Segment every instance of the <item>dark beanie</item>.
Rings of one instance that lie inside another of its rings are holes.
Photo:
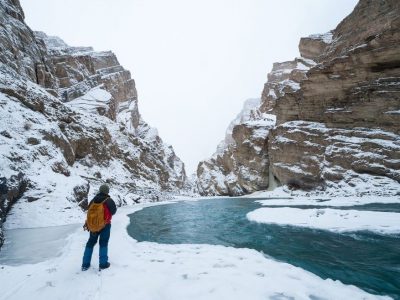
[[[105,184],[104,184],[100,186],[99,192],[104,194],[108,194],[109,192],[109,186]]]

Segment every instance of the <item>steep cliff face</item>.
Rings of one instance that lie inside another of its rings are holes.
[[[229,126],[224,141],[220,143],[216,153],[209,159],[199,163],[197,171],[197,184],[200,193],[204,195],[242,195],[260,190],[267,189],[272,175],[270,171],[270,158],[268,152],[269,133],[276,125],[276,116],[272,114],[277,100],[287,93],[292,93],[300,89],[300,82],[305,78],[305,74],[314,63],[309,59],[298,58],[293,61],[274,64],[273,69],[268,75],[268,81],[265,85],[261,100],[246,102],[243,110]]]
[[[17,226],[51,225],[58,222],[54,215],[59,216],[64,224],[66,219],[73,221],[81,218],[81,208],[86,208],[88,196],[94,193],[100,184],[107,182],[111,187],[112,195],[119,204],[133,203],[145,195],[147,199],[158,199],[162,194],[177,193],[187,184],[184,166],[171,147],[163,143],[156,130],[143,121],[139,113],[135,83],[129,72],[122,67],[112,52],[95,52],[92,48],[69,47],[61,39],[47,36],[43,33],[34,33],[24,22],[24,15],[18,0],[0,0],[0,166],[0,227],[14,203],[14,208],[7,223]],[[0,246],[2,240],[0,229]]]
[[[120,111],[127,108],[131,102],[135,102],[136,105],[133,117],[135,128],[138,127],[140,118],[137,106],[137,94],[134,81],[131,77],[130,72],[124,69],[119,63],[115,55],[111,52],[95,52],[91,47],[70,47],[57,37],[48,37],[45,33],[39,32],[35,32],[36,39],[46,51],[46,63],[37,65],[37,83],[50,90],[55,89],[53,93],[57,96],[64,102],[68,102],[74,100],[74,103],[84,109],[91,107],[94,113],[104,115],[115,121],[117,116]],[[102,101],[105,97],[97,97],[97,95],[89,92],[93,89],[98,89],[100,88],[107,91],[111,96],[107,98],[106,102]],[[89,97],[79,98],[86,95]]]
[[[256,108],[261,101],[252,99],[246,102],[243,110],[231,124],[227,130],[225,139],[219,145],[216,152],[210,159],[200,162],[197,171],[197,185],[201,194],[206,195],[241,195],[253,191],[266,188],[268,187],[268,168],[269,160],[266,154],[268,146],[266,138],[269,130],[275,125],[275,116],[266,114],[260,115]]]
[[[302,55],[319,63],[307,72],[307,78],[301,82],[301,89],[279,100],[274,109],[277,116],[277,127],[272,133],[269,153],[272,158],[274,175],[284,184],[293,184],[302,188],[324,187],[332,182],[343,181],[349,183],[364,173],[384,177],[400,182],[400,145],[399,141],[400,121],[400,63],[399,59],[400,47],[400,5],[398,1],[364,1],[359,2],[353,13],[341,22],[335,30],[327,34],[300,40],[300,51]]]
[[[267,149],[261,153],[269,158],[269,164],[264,167],[270,167],[274,175],[281,183],[295,188],[324,190],[330,187],[354,187],[354,193],[372,192],[393,194],[397,192],[400,180],[400,52],[400,2],[393,0],[375,1],[361,0],[350,15],[339,24],[336,29],[325,34],[311,36],[301,39],[299,46],[301,57],[289,62],[275,64],[262,93],[262,100],[258,110],[260,115],[267,113],[276,115],[276,125],[264,138],[268,145]],[[363,190],[357,187],[362,185],[369,187]],[[243,161],[246,166],[250,163]]]

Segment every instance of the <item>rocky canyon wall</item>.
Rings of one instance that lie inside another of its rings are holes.
[[[118,204],[132,203],[143,198],[156,200],[169,194],[178,193],[188,185],[183,162],[175,155],[173,148],[162,141],[155,129],[150,127],[140,116],[135,83],[129,72],[122,67],[113,52],[97,52],[87,47],[70,47],[57,37],[49,37],[44,33],[32,31],[24,21],[24,13],[18,0],[0,0],[0,198],[0,227],[13,204],[15,208],[13,215],[14,226],[24,226],[26,218],[34,227],[41,217],[42,226],[51,225],[55,218],[46,218],[52,214],[73,221],[83,216],[78,212],[87,205],[88,197],[103,183],[108,183],[111,187],[112,194]],[[0,231],[0,246],[3,238]]]
[[[276,116],[276,124],[266,131],[262,139],[265,146],[259,154],[244,150],[248,158],[240,154],[238,158],[232,157],[239,166],[232,173],[221,160],[208,160],[199,164],[198,177],[200,191],[204,194],[219,194],[213,186],[218,185],[220,190],[232,184],[230,177],[239,177],[242,169],[250,167],[253,160],[263,157],[265,162],[261,170],[255,170],[257,180],[265,179],[269,167],[274,176],[283,184],[296,189],[324,191],[338,189],[350,191],[356,194],[369,193],[380,193],[393,194],[398,193],[400,178],[400,8],[400,2],[395,0],[374,1],[368,0],[361,0],[350,15],[343,20],[334,30],[325,34],[309,36],[301,39],[299,46],[301,56],[292,61],[274,64],[273,69],[264,88],[260,105],[255,110],[254,116],[272,115]],[[230,195],[243,194],[266,188],[261,185],[250,188],[238,188],[234,191],[226,193]],[[233,147],[239,152],[246,146],[239,140]],[[217,177],[211,170],[220,169],[222,176]],[[241,187],[245,187],[238,181],[234,182]],[[254,121],[263,119],[255,116]],[[250,135],[246,140],[253,140]],[[208,180],[212,183],[204,184]]]
[[[197,172],[197,177],[198,188],[203,194],[210,195],[240,195],[253,190],[263,189],[268,187],[268,168],[269,160],[267,154],[268,144],[265,138],[271,128],[272,129],[275,123],[275,116],[266,114],[260,115],[256,107],[260,104],[260,99],[251,99],[247,101],[243,110],[231,124],[227,130],[225,139],[221,142],[216,153],[209,159],[200,163]]]

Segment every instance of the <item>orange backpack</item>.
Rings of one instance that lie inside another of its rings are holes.
[[[88,230],[93,233],[98,232],[99,232],[105,227],[104,210],[104,203],[108,198],[105,199],[105,200],[100,203],[92,203],[89,208],[87,212],[87,216],[86,223]]]

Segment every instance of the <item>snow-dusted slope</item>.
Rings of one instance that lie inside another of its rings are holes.
[[[18,1],[0,0],[0,44],[0,227],[14,203],[19,199],[7,219],[7,227],[43,226],[73,222],[82,217],[82,210],[86,207],[88,198],[93,195],[100,184],[108,183],[118,204],[133,203],[146,195],[146,199],[160,200],[181,192],[187,184],[183,162],[175,155],[171,146],[164,144],[156,130],[151,128],[139,115],[135,83],[129,72],[122,67],[112,52],[96,52],[90,47],[70,47],[59,38],[47,36],[43,33],[34,33],[24,22],[24,15]],[[3,240],[0,229],[0,246]]]

